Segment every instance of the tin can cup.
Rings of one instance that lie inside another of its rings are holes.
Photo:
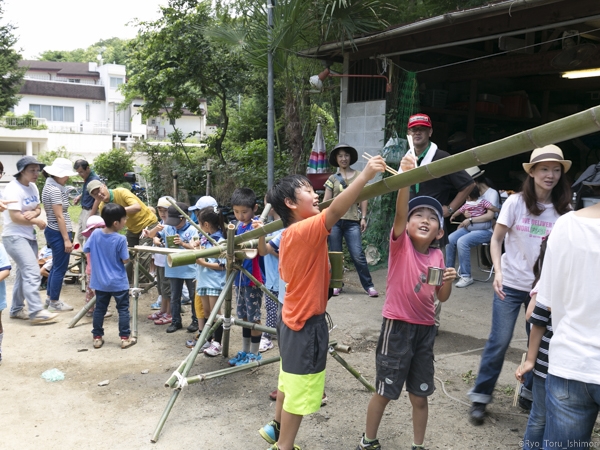
[[[443,268],[435,267],[428,267],[427,282],[427,284],[435,286],[441,286],[443,283],[443,278],[444,270]]]
[[[166,236],[167,246],[169,248],[178,248],[178,244],[177,246],[174,242],[176,235],[168,235],[170,236]]]

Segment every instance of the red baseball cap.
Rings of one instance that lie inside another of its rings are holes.
[[[425,114],[419,113],[409,117],[408,122],[408,129],[418,126],[422,126],[432,128],[432,123],[430,117]]]

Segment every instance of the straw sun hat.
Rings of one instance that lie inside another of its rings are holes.
[[[562,152],[560,148],[555,145],[548,145],[541,148],[538,148],[533,151],[530,157],[530,163],[523,163],[523,167],[526,172],[529,173],[531,169],[535,164],[546,161],[552,161],[560,163],[563,167],[564,172],[566,172],[570,169],[572,162],[569,160],[565,160]]]

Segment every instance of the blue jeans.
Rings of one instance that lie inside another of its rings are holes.
[[[70,254],[65,252],[64,240],[60,232],[47,227],[44,230],[45,237],[48,245],[52,251],[52,267],[50,273],[49,271],[47,286],[47,295],[50,300],[59,300],[60,293],[69,262],[70,258]],[[69,238],[72,239],[72,232],[69,232]]]
[[[471,260],[470,249],[484,243],[489,243],[492,236],[492,230],[480,230],[468,231],[463,227],[450,234],[448,238],[449,241],[446,247],[446,267],[454,267],[456,254],[458,249],[459,271],[458,275],[466,278],[471,276]]]
[[[600,405],[600,385],[565,379],[548,374],[546,387],[547,425],[544,440],[544,449],[587,449],[592,448],[589,444]]]
[[[93,328],[92,332],[93,336],[104,336],[104,331],[103,324],[105,315],[112,295],[115,299],[116,307],[119,317],[118,323],[119,329],[119,336],[124,337],[129,337],[131,333],[130,326],[129,299],[129,290],[114,292],[110,292],[95,290],[96,298],[96,303],[93,315]]]
[[[36,240],[32,240],[19,236],[6,236],[2,238],[6,250],[10,257],[14,260],[16,268],[14,281],[10,313],[11,317],[23,309],[25,300],[27,301],[30,319],[33,319],[38,312],[43,309],[42,303],[39,292],[39,288],[41,279],[38,261],[38,246]]]
[[[333,227],[330,232],[329,241],[330,251],[338,252],[342,252],[342,238],[344,238],[362,286],[365,291],[372,287],[374,287],[362,247],[362,240],[360,228],[360,222],[350,220],[340,219]]]
[[[544,436],[544,432],[546,424],[546,389],[545,387],[546,379],[534,374],[533,379],[533,404],[529,416],[523,440],[524,442],[523,448],[529,450],[538,450],[542,449]]]
[[[170,278],[171,294],[171,307],[172,323],[182,325],[181,312],[181,304],[183,285],[186,284],[189,292],[192,297],[195,291],[194,286],[194,279],[190,279]],[[194,308],[194,301],[191,302],[192,308],[192,319],[196,319],[196,316]]]
[[[529,292],[516,290],[503,285],[503,290],[506,295],[503,301],[494,293],[492,319],[491,331],[482,353],[480,365],[475,385],[468,394],[472,402],[488,404],[492,401],[492,394],[503,365],[505,355],[513,335],[515,325],[521,305],[527,306],[530,300]],[[529,377],[529,389],[531,386],[531,378]],[[527,377],[525,385],[527,386]]]

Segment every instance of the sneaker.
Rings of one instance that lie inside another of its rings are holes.
[[[365,435],[363,432],[363,434],[358,446],[357,446],[356,450],[379,450],[382,448],[377,438],[375,440],[368,443],[365,442]]]
[[[333,291],[333,296],[339,296],[341,292],[342,289],[340,288],[334,288]]]
[[[194,348],[197,342],[197,340],[195,339],[190,339],[186,341],[186,347],[191,349]]]
[[[366,291],[370,298],[371,297],[378,297],[379,295],[378,291],[373,287],[371,287]]]
[[[40,310],[31,321],[32,324],[38,324],[52,321],[58,317],[58,313],[53,313],[46,310]]]
[[[242,366],[255,361],[259,361],[263,358],[262,357],[260,353],[259,354],[247,353],[245,358],[243,360],[239,361],[234,365],[237,366]]]
[[[328,401],[328,398],[325,392],[324,392],[322,397],[321,404],[322,407],[327,405]]]
[[[222,347],[220,343],[214,341],[212,342],[211,342],[208,348],[204,350],[204,354],[208,355],[206,356],[214,357],[222,354]]]
[[[181,305],[190,305],[191,303],[191,299],[187,297],[182,297],[181,301]]]
[[[202,345],[201,350],[203,351],[207,349],[211,346],[212,341],[208,340],[210,341],[207,341]]]
[[[260,343],[259,350],[260,353],[267,351],[273,348],[274,346],[271,340],[270,339],[263,336]]]
[[[198,331],[199,328],[197,319],[193,319],[189,326],[187,327],[187,331],[191,333]]]
[[[456,283],[455,287],[458,288],[463,288],[468,286],[474,283],[474,281],[472,277],[463,277],[461,276],[459,281]]]
[[[532,401],[523,397],[520,394],[518,397],[518,404],[522,409],[526,411],[530,411],[532,406]]]
[[[228,364],[231,366],[236,366],[238,362],[246,358],[247,353],[242,351],[239,351],[236,356],[228,361]]]
[[[469,411],[469,415],[471,422],[475,425],[482,425],[484,421],[486,414],[486,404],[483,403],[473,402],[471,407]]]
[[[29,316],[25,308],[22,308],[22,309],[16,312],[15,314],[11,315],[10,316],[11,319],[17,319],[28,320],[29,318]]]
[[[279,448],[277,444],[275,443],[266,450],[279,450]],[[301,449],[298,445],[294,444],[293,449],[294,450],[301,450]]]
[[[172,333],[182,328],[182,324],[180,323],[174,323],[172,322],[166,330],[167,333]]]
[[[147,316],[148,320],[150,320],[155,321],[161,318],[161,316],[162,318],[164,313],[159,312],[155,312]]]
[[[122,335],[121,340],[121,349],[126,349],[136,344],[138,340],[130,336],[128,337],[123,337]]]
[[[279,426],[275,420],[272,420],[264,426],[258,431],[261,437],[270,444],[276,444],[279,438],[280,432]]]
[[[51,301],[48,307],[48,311],[53,312],[61,312],[72,311],[74,308],[66,303],[59,300],[55,301]]]
[[[155,303],[152,303],[150,307],[151,309],[152,310],[160,310],[161,308],[162,297],[163,296],[159,295]]]
[[[157,325],[164,325],[172,323],[172,316],[169,314],[164,313],[160,318],[154,321],[154,324]]]
[[[102,347],[104,343],[102,336],[94,336],[93,339],[93,345],[95,349],[98,349]]]

